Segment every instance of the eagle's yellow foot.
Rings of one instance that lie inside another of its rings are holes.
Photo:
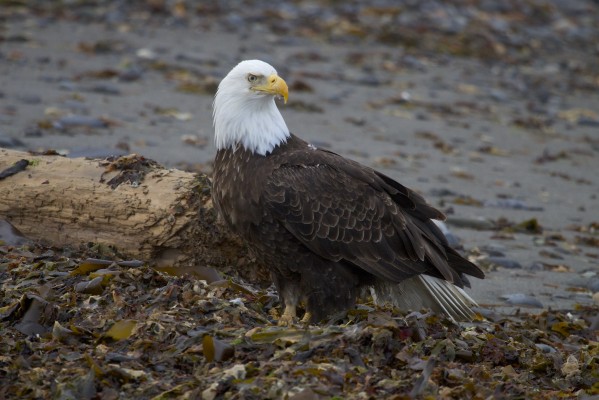
[[[309,325],[310,324],[312,319],[312,315],[311,313],[306,311],[302,319],[301,318],[301,323],[307,325]]]
[[[278,324],[280,326],[285,326],[289,327],[293,325],[295,321],[296,317],[296,310],[295,306],[286,305],[285,309],[283,313],[279,319]]]

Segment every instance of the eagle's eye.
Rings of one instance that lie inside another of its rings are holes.
[[[249,81],[247,82],[254,83],[258,80],[258,76],[253,74],[248,74],[247,80]]]

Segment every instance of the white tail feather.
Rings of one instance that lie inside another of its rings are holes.
[[[385,303],[389,303],[401,309],[406,311],[410,310],[417,311],[423,308],[428,308],[438,313],[442,313],[448,316],[455,321],[471,320],[474,315],[472,308],[478,306],[476,302],[462,289],[445,280],[426,275],[418,275],[397,284],[382,281],[376,284],[373,289],[373,298],[377,304]]]

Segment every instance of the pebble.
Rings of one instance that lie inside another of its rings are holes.
[[[204,400],[214,400],[218,394],[218,390],[219,382],[214,382],[208,386],[208,388],[203,391],[202,392],[201,398]]]
[[[462,383],[465,377],[465,373],[463,370],[456,368],[449,368],[451,369],[447,369],[444,373],[446,379],[450,382],[458,383]]]
[[[408,68],[415,69],[415,70],[424,71],[427,69],[426,64],[417,58],[413,56],[409,55],[403,55],[400,61],[402,65]]]
[[[204,54],[196,53],[198,54],[190,53],[180,53],[175,56],[176,60],[181,61],[189,62],[194,64],[210,66],[216,66],[220,63],[218,59],[214,57],[209,57]]]
[[[238,364],[234,365],[230,368],[224,371],[224,377],[230,377],[234,379],[241,379],[239,380],[245,379],[246,375],[246,369],[244,365],[242,364]]]
[[[498,256],[491,256],[486,259],[489,263],[490,263],[509,269],[522,269],[523,267],[518,261],[504,257]]]
[[[36,105],[41,103],[42,101],[41,97],[37,95],[30,95],[24,94],[19,96],[18,95],[18,100],[25,104],[32,105]]]
[[[134,65],[122,71],[119,75],[119,80],[125,82],[130,82],[139,80],[143,76],[144,70],[140,67],[136,65]]]
[[[543,304],[539,300],[532,296],[520,293],[513,294],[508,294],[500,296],[501,299],[505,300],[508,304],[516,306],[522,305],[523,306],[528,306],[532,307],[543,308]]]
[[[136,51],[136,56],[141,59],[150,60],[155,60],[157,57],[156,51],[155,53],[154,50],[146,48],[141,48]]]
[[[592,270],[589,270],[585,271],[581,274],[583,278],[589,279],[592,278],[597,277],[599,276],[599,272]]]
[[[61,118],[54,122],[54,127],[58,129],[66,129],[79,126],[79,127],[98,128],[107,128],[108,124],[104,121],[98,118],[80,115],[70,115]]]
[[[43,136],[44,134],[42,130],[37,127],[27,127],[24,132],[24,137],[34,138],[38,138]]]
[[[491,89],[489,92],[489,97],[495,101],[503,103],[508,101],[509,100],[509,96],[504,91],[497,89]]]
[[[128,355],[115,352],[108,352],[105,357],[105,360],[109,362],[116,362],[118,363],[130,361],[135,361],[138,359],[136,358]]]
[[[542,343],[538,343],[534,345],[544,353],[555,353],[557,350],[553,347]]]
[[[494,201],[485,201],[484,204],[485,206],[492,207],[508,209],[530,211],[542,211],[545,209],[540,206],[529,206],[523,201],[515,199],[501,199]]]
[[[185,333],[190,337],[196,337],[200,336],[202,337],[208,333],[206,330],[200,327],[196,327],[196,328],[189,330]]]
[[[82,102],[74,100],[68,100],[63,103],[64,107],[73,112],[75,112],[79,114],[85,114],[89,113],[89,108]]]
[[[467,228],[479,230],[491,230],[495,228],[495,224],[491,221],[487,219],[480,217],[461,217],[449,216],[446,221],[450,225],[463,228]]]
[[[59,82],[59,89],[69,91],[76,91],[79,89],[77,84],[71,81],[64,80]]]
[[[28,243],[30,241],[25,237],[14,227],[8,222],[6,220],[0,219],[0,242],[1,242],[7,245],[16,246],[20,246]]]
[[[432,196],[440,197],[453,196],[458,196],[458,193],[449,189],[445,188],[434,188],[430,190],[431,197]]]
[[[484,245],[480,247],[480,250],[485,253],[489,256],[498,257],[504,257],[505,255],[506,247],[502,245],[498,244],[490,243]]]
[[[121,94],[121,90],[115,86],[110,84],[104,83],[100,83],[87,88],[86,90],[95,93],[111,95],[119,95]]]
[[[586,117],[580,117],[577,122],[579,126],[595,127],[599,127],[599,119],[590,118]]]
[[[545,268],[544,264],[542,262],[536,261],[532,263],[526,268],[526,269],[530,271],[543,271]]]
[[[6,114],[5,119],[4,117],[2,121],[3,123],[5,122],[9,123],[11,119],[10,118],[11,115],[13,115],[17,114],[18,110],[16,106],[11,104],[10,105],[6,105],[2,111]]]
[[[571,376],[576,375],[580,372],[579,363],[575,356],[574,355],[570,355],[562,366],[561,368],[561,372],[567,377]]]
[[[13,148],[17,147],[26,146],[25,145],[20,139],[0,134],[0,147],[5,148]]]

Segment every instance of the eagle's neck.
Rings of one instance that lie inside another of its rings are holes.
[[[238,93],[228,93],[219,89],[214,101],[214,112],[215,144],[218,150],[227,149],[235,150],[240,146],[255,154],[265,155],[273,151],[276,146],[286,142],[290,135],[289,130],[275,103],[274,97],[268,96],[245,96]]]

